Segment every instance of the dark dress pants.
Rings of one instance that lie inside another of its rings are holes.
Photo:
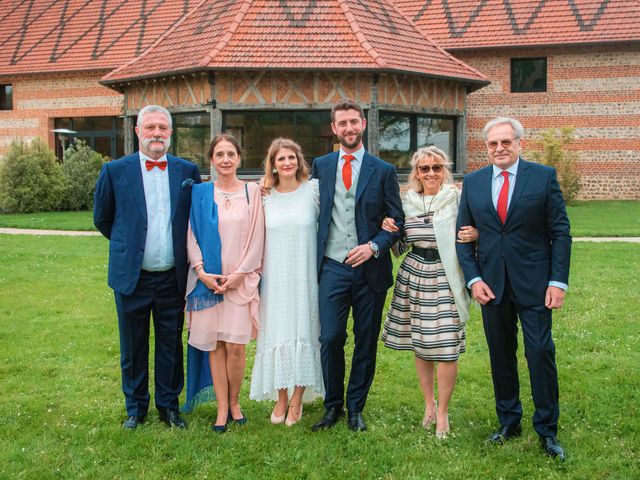
[[[155,340],[155,403],[157,408],[179,409],[178,398],[184,383],[182,334],[184,317],[184,297],[179,291],[176,280],[175,268],[165,272],[150,272],[142,271],[137,285],[132,295],[124,295],[114,292],[119,325],[122,380],[122,385],[128,415],[146,415],[149,407],[148,368],[150,316],[153,316]]]
[[[355,268],[348,265],[324,257],[319,279],[319,312],[321,328],[321,361],[326,392],[324,402],[325,408],[342,408],[344,401],[344,387],[345,367],[344,348],[347,337],[347,322],[350,308],[353,312],[354,349],[346,399],[347,410],[355,413],[363,411],[371,384],[375,373],[377,346],[386,292],[378,293],[372,291],[361,267]]]
[[[482,305],[483,324],[489,350],[496,404],[496,411],[500,424],[504,426],[514,426],[521,422],[522,408],[519,396],[519,383],[516,352],[517,348],[518,317],[522,328],[525,352],[530,377],[531,389],[535,411],[532,421],[535,430],[541,436],[556,436],[559,413],[559,394],[555,355],[555,348],[551,333],[552,321],[552,312],[543,305],[530,307],[523,307],[514,296],[507,278],[503,299],[499,305]]]

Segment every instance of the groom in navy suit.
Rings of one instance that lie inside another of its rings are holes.
[[[155,403],[161,421],[172,427],[186,428],[186,423],[179,413],[178,397],[184,385],[182,338],[184,299],[188,266],[186,244],[192,185],[200,182],[199,170],[195,164],[167,154],[172,132],[172,120],[169,112],[161,106],[150,105],[140,111],[137,120],[136,132],[139,139],[140,151],[130,156],[105,164],[97,181],[94,206],[94,222],[99,231],[109,240],[109,260],[108,283],[114,291],[120,336],[122,383],[128,417],[124,424],[126,429],[134,429],[145,420],[149,405],[148,370],[150,316],[153,315],[155,338]]]
[[[392,266],[389,249],[399,237],[399,233],[390,233],[380,229],[384,217],[392,217],[401,230],[404,218],[402,210],[397,177],[393,166],[369,154],[364,148],[362,140],[366,122],[362,108],[351,100],[341,100],[333,107],[331,127],[340,144],[340,150],[315,159],[312,176],[319,180],[320,198],[317,263],[319,276],[319,287],[321,360],[326,393],[324,401],[326,411],[321,420],[312,427],[313,431],[332,427],[343,414],[345,365],[344,348],[347,336],[346,328],[349,311],[353,312],[354,351],[346,398],[349,428],[354,431],[366,430],[362,414],[375,371],[377,345],[383,308],[387,290],[393,283]]]
[[[472,295],[482,306],[483,323],[489,350],[497,413],[501,427],[487,440],[491,443],[500,444],[521,434],[522,406],[519,397],[519,384],[516,360],[518,319],[521,325],[534,405],[533,426],[540,437],[543,449],[547,455],[564,459],[564,450],[556,438],[559,413],[557,372],[555,361],[555,347],[552,338],[552,310],[562,307],[568,282],[571,247],[570,227],[561,190],[553,168],[525,161],[520,157],[524,132],[519,120],[501,117],[488,122],[484,129],[484,138],[491,165],[467,175],[464,179],[457,225],[475,225],[479,235],[477,247],[470,243],[456,243],[458,258]]]

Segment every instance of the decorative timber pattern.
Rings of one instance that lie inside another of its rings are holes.
[[[640,6],[637,0],[425,0],[395,0],[395,5],[438,43],[448,49],[490,47],[510,45],[543,45],[573,43],[594,43],[640,39]]]

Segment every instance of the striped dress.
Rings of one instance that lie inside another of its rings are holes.
[[[423,248],[437,248],[432,222],[433,215],[430,211],[428,216],[408,217],[405,222],[405,236],[398,246],[401,254],[409,250],[399,269],[390,308],[387,314],[382,339],[385,346],[398,350],[412,350],[418,358],[428,361],[457,361],[460,353],[465,352],[465,329],[459,318],[454,299],[447,280],[441,260],[429,261],[410,251],[412,245]]]

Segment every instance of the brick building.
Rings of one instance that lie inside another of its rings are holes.
[[[583,198],[640,198],[640,11],[636,0],[495,0],[365,1],[235,0],[130,2],[66,0],[59,2],[0,0],[0,156],[14,137],[42,137],[59,150],[67,135],[56,138],[53,129],[69,129],[112,158],[136,148],[132,117],[145,103],[164,103],[175,115],[174,152],[202,164],[207,139],[220,130],[231,131],[243,140],[245,174],[256,174],[270,138],[284,134],[300,140],[309,157],[333,147],[327,118],[330,105],[341,96],[354,96],[366,109],[369,120],[368,148],[395,163],[402,172],[411,151],[425,143],[435,143],[450,152],[458,172],[477,168],[485,162],[479,129],[488,118],[500,114],[520,117],[530,135],[545,127],[575,125],[583,181]]]

